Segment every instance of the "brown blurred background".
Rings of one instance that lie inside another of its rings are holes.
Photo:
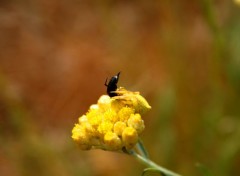
[[[97,101],[98,97],[106,92],[104,84],[106,77],[110,77],[121,71],[119,85],[134,91],[140,91],[150,103],[152,110],[144,117],[146,128],[142,136],[152,160],[165,167],[185,175],[209,176],[214,175],[223,176],[240,174],[240,29],[240,6],[234,1],[220,0],[176,1],[138,0],[132,1],[120,0],[93,1],[75,0],[0,0],[0,175],[5,176],[85,176],[140,175],[145,167],[129,156],[99,150],[83,152],[78,149],[71,139],[71,130],[78,117],[86,112],[89,106]]]

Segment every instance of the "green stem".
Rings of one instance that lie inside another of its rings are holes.
[[[130,151],[132,152],[130,154],[140,161],[144,164],[150,167],[158,170],[166,175],[173,176],[182,176],[178,174],[173,172],[174,171],[171,171],[158,165],[149,159],[145,158],[142,156],[138,154],[134,151]]]
[[[138,143],[137,143],[135,148],[136,148],[138,154],[139,151],[139,154],[145,158],[149,159],[149,156],[147,151],[144,146],[143,142],[139,137]]]

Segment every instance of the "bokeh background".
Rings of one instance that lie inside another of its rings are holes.
[[[0,0],[0,176],[111,176],[140,175],[145,167],[134,159],[126,155],[98,150],[88,151],[80,151],[71,139],[71,130],[78,117],[86,112],[89,106],[97,101],[100,96],[106,92],[104,84],[106,77],[110,77],[121,71],[119,86],[123,86],[133,91],[140,91],[150,103],[152,110],[144,117],[146,128],[142,136],[144,142],[152,160],[161,165],[184,175],[209,176],[214,175],[221,176],[236,175],[240,174],[240,23],[240,8],[239,1],[217,0],[178,1],[156,0],[108,0],[104,1],[64,0]]]

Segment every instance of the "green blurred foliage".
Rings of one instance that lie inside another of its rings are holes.
[[[128,156],[104,151],[80,151],[71,139],[71,130],[78,117],[86,112],[89,106],[96,102],[97,98],[105,92],[104,80],[121,70],[119,85],[134,91],[139,91],[146,97],[153,109],[144,117],[146,128],[142,136],[144,142],[152,160],[163,166],[183,175],[218,176],[236,175],[240,173],[240,70],[240,6],[234,1],[216,1],[210,0],[188,1],[119,1],[109,0],[105,1],[63,0],[58,1],[36,0],[32,1],[2,0],[0,4],[0,162],[0,172],[2,176],[58,175],[63,176],[68,175],[77,176],[140,175],[144,167]]]

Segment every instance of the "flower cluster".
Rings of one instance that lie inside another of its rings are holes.
[[[138,141],[139,135],[144,129],[144,122],[141,117],[143,114],[151,108],[145,99],[138,92],[134,92],[128,91],[121,87],[116,90],[117,96],[111,97],[107,95],[102,95],[99,99],[97,104],[91,105],[87,113],[79,118],[72,131],[72,136],[73,140],[77,143],[82,150],[87,150],[95,148],[99,148],[104,150],[119,151],[123,150],[124,148],[128,150],[133,148]]]

